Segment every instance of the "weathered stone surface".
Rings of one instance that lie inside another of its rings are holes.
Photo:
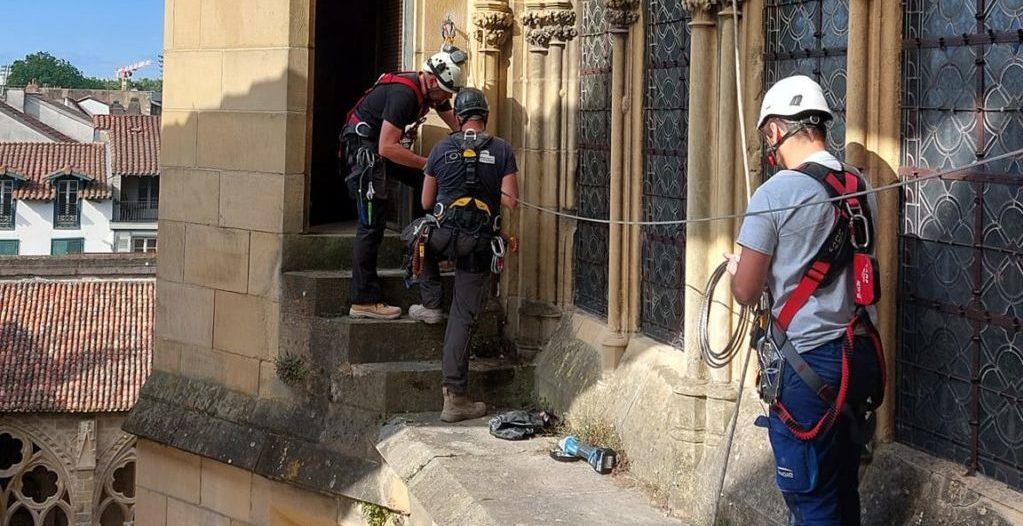
[[[330,270],[350,269],[352,244],[354,240],[354,232],[338,234],[290,234],[284,236],[282,271]],[[405,249],[397,233],[388,230],[385,235],[378,254],[378,269],[400,269]]]
[[[644,338],[633,338],[619,367],[598,379],[599,368],[592,359],[600,351],[585,341],[588,335],[574,332],[586,324],[573,324],[570,318],[537,357],[537,395],[572,421],[596,421],[612,424],[630,460],[631,474],[666,495],[673,514],[695,524],[709,524],[713,513],[716,484],[724,462],[723,434],[734,407],[726,386],[696,382],[683,376],[685,354]],[[964,468],[935,458],[899,444],[877,444],[872,459],[862,471],[861,494],[863,525],[913,524],[992,525],[1023,523],[1023,509],[1017,493],[983,477],[963,477]],[[786,524],[787,510],[774,481],[774,462],[766,431],[753,425],[754,418],[764,412],[748,376],[716,525]],[[719,407],[707,408],[711,398]],[[711,427],[707,418],[717,419]]]
[[[337,316],[347,314],[350,305],[351,270],[339,271],[309,271],[287,272],[282,277],[283,292],[282,300],[288,311],[299,314],[321,316]],[[419,286],[406,287],[404,283],[404,272],[396,269],[383,269],[378,271],[381,278],[383,293],[389,304],[399,306],[406,312],[411,305],[422,303]],[[444,288],[444,307],[448,308],[451,302],[454,274],[445,272],[441,278]]]
[[[393,472],[382,466],[378,455],[370,445],[378,429],[378,414],[364,411],[348,411],[340,406],[327,407],[322,400],[263,400],[227,389],[223,385],[157,372],[146,383],[140,400],[124,423],[124,430],[148,440],[260,475],[315,491],[373,502],[398,510],[408,511],[407,497],[397,490],[400,484]],[[339,425],[349,425],[357,434],[342,436],[332,431],[326,440],[319,440],[325,427],[333,428]],[[224,504],[224,511],[235,516],[240,515],[238,503]]]
[[[440,360],[433,361],[372,363],[351,365],[351,373],[341,373],[335,376],[332,389],[336,401],[386,414],[394,414],[408,412],[439,411],[443,403],[441,394],[442,378]],[[478,359],[470,362],[469,379],[469,393],[471,397],[497,407],[522,407],[530,402],[533,389],[533,371],[531,365],[511,365],[502,360],[490,359]]]
[[[383,430],[377,448],[386,461],[408,485],[411,496],[428,516],[427,520],[439,524],[471,524],[475,525],[620,524],[666,525],[681,523],[653,505],[638,491],[617,486],[610,477],[597,475],[586,463],[562,463],[551,460],[547,453],[556,443],[556,438],[541,438],[520,442],[498,440],[489,435],[485,418],[452,425],[437,425],[437,414],[403,415],[393,420]]]

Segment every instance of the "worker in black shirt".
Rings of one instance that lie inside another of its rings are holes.
[[[505,246],[500,231],[501,204],[513,209],[517,203],[517,164],[512,148],[502,139],[488,135],[485,130],[490,108],[484,95],[479,89],[463,88],[455,98],[454,109],[461,130],[438,142],[429,155],[421,199],[424,209],[432,209],[436,221],[431,228],[420,283],[423,303],[409,308],[409,317],[430,324],[441,323],[445,317],[441,309],[443,292],[437,261],[455,261],[454,295],[445,334],[442,361],[444,407],[440,418],[447,423],[484,416],[487,410],[484,403],[471,401],[467,394],[468,350],[471,333],[490,291],[492,274],[500,271]]]
[[[385,303],[377,270],[378,250],[384,234],[386,210],[389,202],[386,187],[389,176],[416,189],[422,179],[409,174],[418,173],[426,166],[426,159],[409,150],[426,115],[432,108],[454,131],[459,128],[450,103],[451,96],[464,86],[466,53],[448,44],[442,51],[430,57],[419,72],[390,73],[382,75],[348,113],[341,137],[341,141],[349,171],[346,182],[349,192],[357,203],[358,225],[353,251],[350,316],[359,318],[394,319],[401,315],[401,308]],[[400,170],[398,165],[414,170]]]

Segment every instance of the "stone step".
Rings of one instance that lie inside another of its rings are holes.
[[[283,245],[282,271],[323,270],[351,269],[351,255],[355,235],[354,230],[350,232],[310,234],[296,234],[284,236]],[[398,232],[387,230],[385,234],[378,253],[378,268],[400,268],[403,260],[405,249]]]
[[[350,298],[351,270],[330,271],[320,270],[286,272],[282,277],[282,302],[286,310],[291,313],[309,316],[335,316],[346,315],[351,304]],[[395,269],[382,269],[377,272],[381,279],[384,297],[389,304],[399,306],[405,314],[411,305],[421,303],[420,288],[416,285],[406,289],[404,282],[404,271]],[[441,277],[444,289],[444,309],[450,306],[454,277],[454,273],[444,273]]]
[[[353,364],[349,370],[338,372],[333,382],[334,402],[380,412],[387,415],[408,412],[439,411],[443,405],[441,390],[442,383],[441,360],[436,360]],[[533,364],[515,364],[507,359],[487,359],[480,358],[470,361],[469,374],[469,396],[475,400],[486,402],[490,408],[523,407],[529,403],[533,389],[534,368]]]
[[[310,340],[311,352],[332,360],[320,363],[359,364],[381,362],[436,360],[441,358],[446,327],[446,323],[428,325],[406,317],[394,320],[355,319],[346,316],[334,318],[317,318],[316,329]],[[499,356],[503,350],[503,315],[495,304],[481,314],[470,343],[470,351],[481,356]]]

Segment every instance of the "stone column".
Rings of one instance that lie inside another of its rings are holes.
[[[506,0],[476,0],[473,23],[476,28],[475,35],[479,53],[478,58],[482,63],[482,79],[479,86],[484,92],[491,106],[491,113],[488,124],[489,129],[495,131],[499,130],[500,103],[502,99],[501,51],[511,32],[514,18]]]
[[[528,46],[526,104],[527,126],[524,148],[524,169],[521,173],[520,192],[525,200],[552,209],[557,209],[559,204],[559,185],[561,133],[561,89],[565,44],[576,36],[576,15],[569,1],[549,2],[526,2],[527,14],[522,17],[523,30]],[[519,292],[521,297],[519,348],[538,349],[556,327],[560,312],[556,305],[558,262],[557,256],[558,222],[553,215],[526,208],[520,214],[521,247]]]
[[[685,0],[685,6],[692,14],[691,23],[691,45],[689,111],[689,140],[687,172],[687,218],[709,217],[710,213],[711,180],[714,173],[713,128],[715,120],[715,96],[716,70],[715,65],[717,37],[711,12],[712,4],[711,0]],[[686,377],[690,379],[703,378],[704,370],[698,344],[699,307],[710,270],[707,265],[707,256],[710,250],[710,226],[706,223],[690,223],[686,225],[685,306],[684,340],[687,359]]]
[[[721,216],[733,213],[737,209],[734,200],[734,190],[736,186],[745,187],[742,163],[735,155],[739,132],[739,120],[735,67],[735,52],[734,45],[736,33],[732,3],[726,0],[718,14],[718,24],[720,41],[718,67],[718,119],[717,123],[716,172],[710,179],[711,191],[710,216]],[[733,317],[728,310],[741,308],[733,299],[726,282],[719,286],[713,299],[715,307],[712,311],[709,321],[713,330],[709,331],[712,347],[723,348],[733,328]],[[734,223],[731,219],[710,223],[711,247],[706,256],[706,269],[715,269],[723,260],[721,253],[734,251]],[[713,382],[726,383],[731,380],[730,367],[710,371]]]
[[[638,2],[631,0],[605,0],[605,14],[611,27],[612,43],[610,178],[609,218],[613,221],[624,221],[629,206],[627,196],[628,190],[626,178],[626,153],[629,146],[626,142],[625,97],[625,87],[630,74],[627,68],[626,45],[630,27],[638,17],[635,11]],[[629,249],[625,226],[613,223],[609,228],[608,335],[604,341],[602,362],[606,368],[615,366],[623,355],[628,342],[628,336],[623,329],[627,324],[627,307],[629,272],[626,262]]]

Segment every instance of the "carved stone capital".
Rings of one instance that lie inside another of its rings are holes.
[[[473,23],[476,28],[475,38],[481,45],[482,50],[491,51],[500,49],[507,40],[511,33],[511,28],[514,22],[514,15],[508,10],[482,9],[476,12],[473,17]]]
[[[550,45],[568,42],[578,35],[576,28],[576,13],[572,10],[539,10],[530,12],[522,17],[522,23],[526,39],[532,49],[547,49]]]
[[[637,10],[640,4],[639,0],[605,0],[605,17],[613,28],[622,29],[626,29],[638,20],[639,16]]]
[[[682,0],[683,5],[690,13],[695,14],[698,12],[703,12],[708,13],[713,10],[715,6],[719,4],[719,0]]]

